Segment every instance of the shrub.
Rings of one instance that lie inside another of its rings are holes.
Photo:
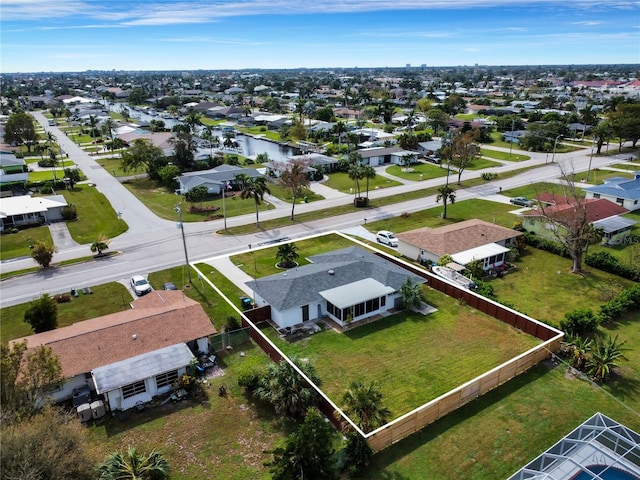
[[[227,319],[226,323],[224,327],[224,331],[228,332],[237,330],[241,329],[241,324],[239,320],[236,317],[232,316],[228,316]]]
[[[75,205],[70,204],[70,205],[65,206],[61,211],[62,218],[66,221],[70,220],[74,220],[77,219],[77,209]]]
[[[257,357],[251,362],[246,361],[238,366],[237,371],[238,385],[245,388],[250,393],[254,391],[259,385],[260,379],[266,375],[266,368],[261,359]]]
[[[53,167],[54,165],[54,161],[50,159],[43,159],[38,161],[38,166],[41,167]]]
[[[636,279],[640,273],[638,270],[630,266],[621,263],[619,259],[607,252],[603,251],[588,254],[585,258],[585,263],[590,266],[628,279]]]
[[[498,178],[498,174],[496,173],[490,172],[486,172],[481,175],[481,176],[483,180],[488,181],[494,180]]]
[[[542,237],[537,236],[530,232],[525,232],[524,236],[527,244],[536,248],[543,250],[562,256],[566,258],[570,258],[568,250],[560,244]]]
[[[564,317],[560,322],[560,328],[569,334],[574,337],[585,337],[595,332],[600,322],[600,318],[591,309],[583,308],[578,308],[566,313]]]

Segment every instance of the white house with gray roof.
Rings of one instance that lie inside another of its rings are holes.
[[[202,185],[206,186],[209,194],[219,194],[226,185],[236,186],[235,176],[243,174],[255,179],[255,178],[265,176],[254,168],[243,168],[231,165],[224,164],[209,170],[188,172],[176,178],[178,185],[177,193],[184,194],[195,187]]]
[[[253,290],[255,303],[259,307],[271,305],[271,319],[282,329],[327,316],[341,326],[399,307],[401,296],[399,292],[401,285],[409,278],[415,283],[425,283],[426,280],[383,258],[359,247],[355,246],[331,252],[317,255],[307,258],[313,263],[247,282],[247,286]]]

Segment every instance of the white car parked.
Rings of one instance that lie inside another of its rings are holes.
[[[134,292],[137,296],[141,296],[151,292],[152,288],[147,279],[140,275],[134,275],[130,281],[131,286]]]
[[[376,238],[377,242],[387,245],[391,247],[398,247],[398,241],[392,232],[384,230],[377,232]]]

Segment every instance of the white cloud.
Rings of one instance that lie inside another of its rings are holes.
[[[603,22],[599,21],[578,21],[576,22],[572,22],[569,24],[574,25],[591,26],[595,26],[603,24]]]

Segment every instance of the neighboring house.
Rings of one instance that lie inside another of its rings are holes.
[[[172,132],[166,132],[140,133],[133,132],[129,133],[123,133],[116,136],[129,145],[133,145],[136,139],[141,139],[146,140],[155,146],[161,149],[165,156],[172,156],[175,150],[175,146],[172,142],[173,134]]]
[[[527,134],[527,130],[515,130],[513,131],[508,131],[502,132],[502,135],[503,141],[511,143],[519,143],[520,139],[522,139]]]
[[[253,290],[256,306],[271,305],[271,318],[280,328],[291,327],[298,324],[319,319],[325,316],[342,326],[399,307],[401,299],[399,292],[401,285],[409,278],[415,283],[424,283],[426,280],[366,250],[355,246],[307,258],[313,263],[247,282],[247,286]]]
[[[63,195],[56,195],[40,197],[32,197],[29,195],[22,195],[20,196],[8,197],[0,198],[0,231],[21,225],[36,224],[42,224],[62,220],[62,211],[68,204]]]
[[[421,142],[418,145],[418,150],[421,154],[425,155],[433,155],[437,153],[442,147],[442,140],[431,140],[433,141]]]
[[[131,303],[132,309],[76,323],[69,326],[13,340],[10,345],[26,339],[28,350],[45,344],[60,360],[65,381],[57,390],[48,393],[57,403],[71,398],[74,387],[88,385],[95,394],[104,395],[105,402],[111,410],[126,410],[135,406],[137,402],[148,402],[156,395],[169,392],[174,381],[187,372],[187,368],[195,357],[194,353],[209,353],[208,336],[215,334],[216,330],[200,304],[184,295],[182,291],[156,291]]]
[[[321,168],[323,172],[333,172],[338,170],[338,160],[332,157],[318,153],[309,153],[302,155],[295,155],[290,157],[284,161],[269,161],[267,168],[271,171],[278,177],[280,176],[280,171],[287,167],[288,163],[294,160],[301,160],[308,163],[311,172]]]
[[[552,240],[557,240],[555,232],[558,227],[557,223],[570,223],[576,214],[576,200],[559,196],[555,196],[556,203],[547,207],[525,211],[519,214],[522,219],[522,225],[525,230]],[[624,236],[629,235],[631,225],[619,216],[629,210],[607,200],[590,198],[581,201],[586,211],[586,221],[604,229],[605,236],[604,240],[616,243],[622,240]],[[547,217],[558,220],[550,222]]]
[[[640,210],[640,171],[635,171],[633,179],[622,177],[613,177],[606,180],[601,185],[589,186],[583,188],[588,199],[592,198],[597,199],[602,198],[619,205],[631,211]]]
[[[255,179],[264,175],[254,168],[244,168],[225,164],[212,169],[192,172],[188,172],[176,178],[178,185],[177,193],[184,194],[193,188],[202,185],[206,186],[209,194],[218,194],[228,185],[236,189],[240,188],[235,179],[237,175],[243,174]]]
[[[25,185],[29,177],[28,169],[24,160],[25,159],[17,158],[13,153],[5,152],[0,152],[0,185],[5,185],[17,183]]]
[[[465,265],[474,260],[482,260],[484,270],[499,267],[505,263],[509,248],[522,233],[517,231],[477,219],[472,219],[437,228],[426,227],[402,233],[395,234],[398,240],[398,251],[406,257],[420,262],[429,261],[435,263],[444,255],[450,255],[457,264]]]
[[[368,148],[357,150],[357,151],[362,157],[364,165],[369,165],[374,167],[389,163],[399,165],[403,165],[405,160],[402,158],[408,155],[412,157],[412,163],[416,161],[418,154],[413,151],[404,150],[398,147],[390,147],[386,148],[382,147],[376,147],[374,148]]]

